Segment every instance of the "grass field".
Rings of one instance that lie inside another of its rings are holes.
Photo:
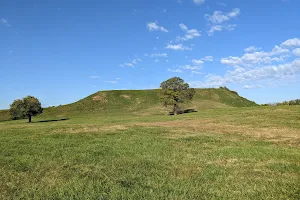
[[[198,110],[198,112],[174,116],[163,115],[147,108],[148,114],[136,109],[131,112],[119,112],[67,113],[71,108],[61,107],[61,113],[55,115],[53,110],[49,110],[42,115],[33,119],[33,124],[28,124],[26,120],[0,122],[0,199],[300,199],[300,106],[289,106],[267,107],[258,106],[250,107],[233,107],[219,101],[223,105],[218,108]],[[61,116],[70,118],[59,122]],[[88,98],[93,99],[95,95]]]

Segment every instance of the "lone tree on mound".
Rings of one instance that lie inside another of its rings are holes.
[[[42,113],[43,111],[41,104],[38,99],[32,96],[28,96],[22,99],[15,100],[10,106],[10,112],[12,119],[16,120],[17,119],[23,119],[27,117],[28,117],[30,124],[32,116],[35,116]]]
[[[195,89],[189,87],[189,84],[184,82],[184,80],[178,77],[174,77],[172,78],[167,80],[161,83],[160,86],[161,89],[159,93],[160,98],[166,108],[169,105],[173,106],[173,112],[175,115],[178,114],[179,108],[179,103],[183,103],[186,101],[192,100],[193,97],[195,93]]]

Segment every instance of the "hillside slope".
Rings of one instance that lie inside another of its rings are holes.
[[[93,94],[77,102],[71,104],[45,109],[45,114],[50,115],[54,115],[65,116],[71,114],[88,113],[92,112],[103,113],[126,113],[149,114],[159,114],[166,113],[169,109],[164,108],[159,100],[158,94],[158,90],[116,90],[114,91],[101,91]],[[236,92],[223,88],[219,88],[217,89],[196,89],[196,93],[192,101],[187,104],[180,105],[182,109],[194,109],[198,110],[215,108],[236,107],[241,107],[256,106],[257,104],[240,96]]]

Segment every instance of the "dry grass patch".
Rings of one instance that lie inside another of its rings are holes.
[[[97,96],[92,97],[93,101],[99,101],[103,103],[107,103],[108,100],[107,99],[106,94],[102,93],[104,94],[95,95]]]
[[[130,99],[132,98],[128,95],[124,94],[119,96],[123,98],[126,99]]]
[[[203,133],[231,134],[239,134],[257,138],[259,138],[274,142],[284,142],[290,144],[295,144],[300,145],[300,134],[299,130],[294,129],[290,128],[285,128],[271,127],[265,128],[253,127],[246,125],[241,125],[229,124],[224,122],[218,122],[211,120],[177,120],[175,121],[160,122],[150,123],[137,123],[136,125],[142,126],[157,127],[165,127],[170,128],[170,134],[167,136],[170,138],[175,138],[194,137],[198,135],[203,135]]]

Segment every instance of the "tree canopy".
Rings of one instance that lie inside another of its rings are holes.
[[[32,116],[35,116],[42,113],[43,111],[41,104],[38,99],[32,96],[31,96],[24,97],[26,98],[15,100],[10,106],[10,114],[13,120],[14,119],[23,119],[27,117],[29,120],[30,123],[31,121]]]
[[[174,114],[178,114],[179,108],[179,103],[183,103],[186,101],[192,100],[193,97],[195,93],[195,89],[189,87],[189,84],[184,82],[184,80],[178,77],[174,77],[172,78],[167,80],[161,83],[160,86],[161,89],[159,93],[160,98],[164,105],[165,106],[173,106],[173,112]]]

